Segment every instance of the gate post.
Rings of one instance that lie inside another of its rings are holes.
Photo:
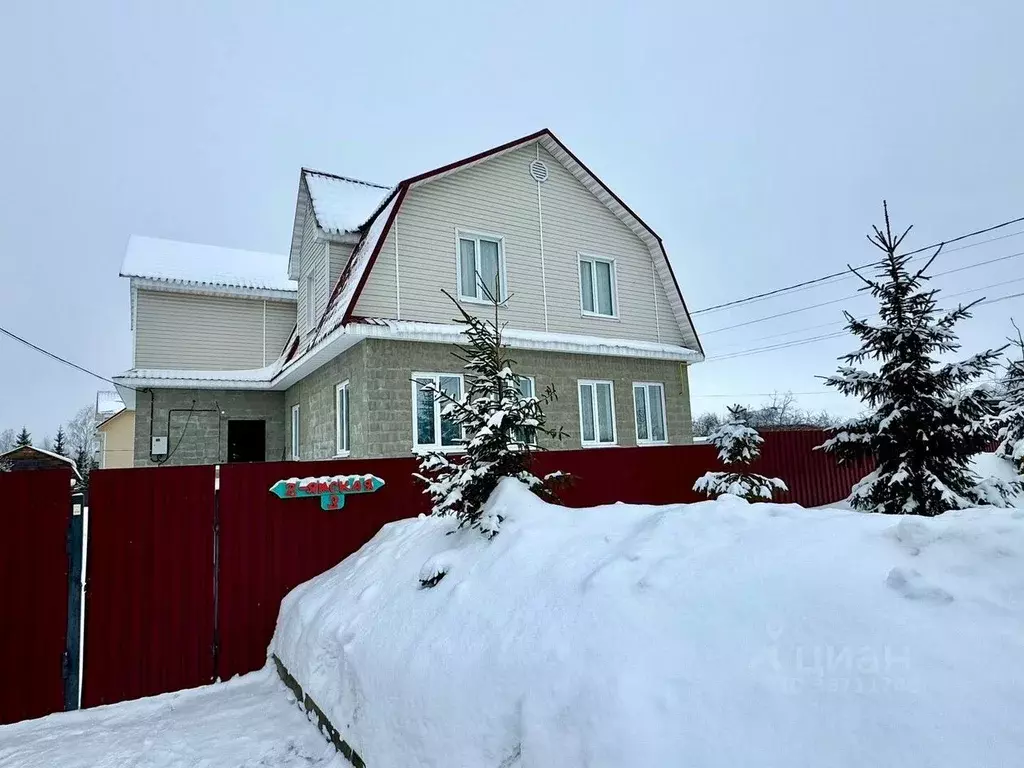
[[[79,710],[80,704],[81,618],[82,601],[83,521],[88,499],[86,491],[71,495],[71,514],[66,535],[66,549],[69,562],[68,575],[68,602],[66,647],[64,652],[62,669],[64,682],[64,711]]]

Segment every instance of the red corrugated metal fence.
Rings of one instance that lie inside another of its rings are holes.
[[[67,634],[68,560],[66,538],[70,517],[71,470],[54,469],[0,473],[0,657],[3,667],[0,689],[0,725],[64,710],[64,683],[62,668]]]
[[[90,706],[203,684],[263,667],[282,598],[294,587],[328,569],[365,544],[385,523],[429,511],[429,501],[413,475],[419,463],[412,458],[222,465],[218,492],[214,488],[214,467],[105,470],[93,473],[91,494],[85,658],[84,704]],[[566,505],[588,506],[621,501],[654,505],[698,500],[691,486],[704,471],[720,469],[713,446],[697,445],[539,453],[537,471],[566,470],[576,481],[562,494]],[[840,500],[867,470],[867,465],[838,468],[832,457],[812,450],[826,435],[817,431],[769,432],[756,471],[783,478],[792,490],[780,499],[813,506]],[[372,473],[387,481],[377,493],[350,496],[343,511],[325,513],[314,499],[280,499],[268,492],[272,483],[290,476]]]
[[[214,510],[214,466],[98,470],[91,474],[86,601],[83,706],[94,706],[202,685],[214,680],[213,658]]]

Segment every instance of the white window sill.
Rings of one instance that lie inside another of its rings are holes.
[[[614,321],[620,321],[620,317],[616,314],[612,315],[607,315],[595,312],[590,312],[583,310],[580,317]]]
[[[493,302],[485,298],[479,298],[460,295],[459,298],[459,303],[467,303],[488,306],[493,306]],[[508,296],[499,302],[499,306],[503,308],[507,308]]]
[[[450,454],[458,454],[467,452],[465,446],[415,446],[411,452],[415,455],[426,455],[435,453]]]
[[[615,448],[619,447],[618,442],[610,443],[585,443],[581,442],[581,447],[585,449],[600,448]]]
[[[342,451],[340,452],[336,452],[333,457],[335,459],[348,458],[350,455],[350,451]]]
[[[666,446],[669,444],[667,440],[655,441],[643,441],[637,440],[637,446],[641,447],[662,446]]]

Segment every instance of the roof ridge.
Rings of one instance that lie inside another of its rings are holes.
[[[303,166],[301,169],[303,173],[306,173],[325,177],[385,190],[389,190],[393,188],[392,186],[384,185],[378,183],[318,170]]]

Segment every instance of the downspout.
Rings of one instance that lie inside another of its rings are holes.
[[[543,230],[542,203],[541,182],[537,180],[538,223],[539,227],[539,240],[542,282],[543,307],[544,311],[544,328],[546,333],[549,329],[548,310],[548,305],[546,285],[546,271],[544,245]],[[536,155],[538,160],[540,160],[540,145],[538,141],[536,145]]]
[[[263,339],[262,348],[263,352],[262,357],[264,368],[267,364],[266,358],[267,332],[267,303],[265,299],[263,302]]]

